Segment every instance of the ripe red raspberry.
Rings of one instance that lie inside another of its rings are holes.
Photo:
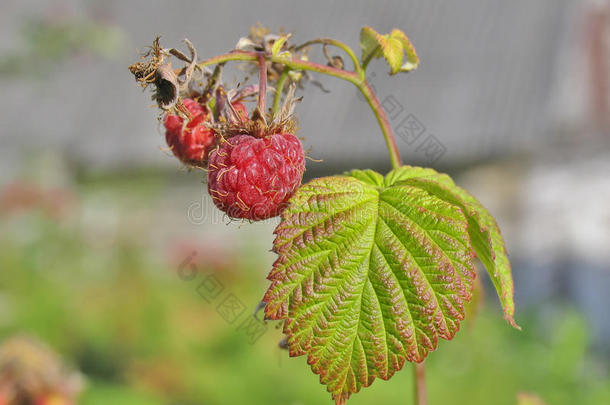
[[[215,141],[215,135],[214,131],[206,127],[204,123],[208,118],[209,114],[205,108],[195,101],[191,99],[184,99],[183,104],[192,115],[186,126],[182,117],[172,114],[168,114],[165,119],[164,125],[166,129],[166,142],[176,157],[186,164],[200,166],[205,162],[210,151],[214,147]]]
[[[304,153],[300,142],[293,134],[275,134],[259,138],[248,135],[237,135],[229,138],[216,149],[211,152],[209,157],[208,190],[218,208],[227,213],[228,217],[261,220],[278,215],[287,201],[300,185],[305,168]]]

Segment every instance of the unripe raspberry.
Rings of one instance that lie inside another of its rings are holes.
[[[258,138],[248,135],[237,135],[227,139],[211,152],[209,157],[208,190],[218,208],[227,213],[228,217],[261,220],[278,215],[288,200],[300,185],[305,168],[304,153],[300,142],[293,134],[276,134]]]
[[[185,126],[184,121],[182,117],[172,114],[168,114],[165,119],[164,125],[166,129],[166,141],[175,156],[187,165],[203,166],[210,151],[214,147],[215,141],[215,135],[214,131],[205,126],[205,122],[208,118],[208,113],[206,109],[195,101],[191,99],[184,99],[183,103],[192,116]]]

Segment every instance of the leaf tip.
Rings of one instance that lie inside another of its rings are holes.
[[[511,326],[519,331],[522,331],[522,328],[516,322],[513,316],[508,314],[505,314],[504,318]]]

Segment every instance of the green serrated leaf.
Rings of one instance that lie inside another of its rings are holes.
[[[435,170],[404,166],[389,173],[386,177],[398,184],[407,184],[419,187],[450,203],[454,204],[461,208],[467,217],[469,225],[469,232],[472,246],[477,256],[485,267],[495,287],[502,306],[504,310],[505,318],[513,327],[520,329],[514,319],[514,289],[511,268],[503,238],[495,220],[488,210],[483,207],[481,203],[463,189],[455,185],[449,176],[435,172]]]
[[[458,188],[456,192],[468,206],[473,214],[468,221],[476,234],[471,235],[473,248],[479,259],[485,267],[493,283],[504,311],[504,317],[509,324],[517,329],[522,330],[514,320],[514,286],[512,276],[511,267],[503,238],[499,228],[494,218],[484,206],[464,190]]]
[[[482,285],[480,274],[477,267],[476,275],[473,285],[472,299],[466,304],[465,311],[465,319],[469,321],[469,325],[474,325],[476,319],[479,315],[485,301],[485,293],[483,283]]]
[[[275,231],[274,251],[279,255],[268,278],[272,282],[265,296],[267,319],[286,319],[284,327],[291,356],[307,355],[309,364],[338,404],[344,403],[349,395],[372,383],[376,377],[388,379],[408,361],[421,362],[436,347],[439,338],[451,339],[459,328],[459,322],[464,318],[465,304],[471,298],[474,276],[473,255],[468,228],[469,222],[462,208],[418,186],[405,183],[414,179],[434,177],[433,171],[412,167],[400,173],[392,173],[385,178],[372,171],[355,171],[346,176],[338,176],[316,179],[300,187],[282,214],[282,220]]]
[[[407,56],[407,62],[400,67],[399,71],[405,72],[409,72],[415,69],[419,66],[419,59],[414,47],[408,38],[402,30],[394,29],[389,36],[401,42],[403,50],[404,50]]]
[[[382,56],[381,47],[378,41],[377,36],[379,35],[375,30],[370,27],[362,27],[360,35],[360,43],[362,51],[361,62],[366,65],[371,59],[378,58]]]
[[[399,39],[395,38],[390,35],[386,35],[379,38],[383,55],[387,62],[390,67],[391,74],[395,74],[399,72],[402,66],[403,56],[403,47],[402,43]]]
[[[384,186],[384,177],[380,174],[374,171],[369,169],[365,170],[356,170],[351,171],[345,174],[360,180],[365,183],[375,186]]]

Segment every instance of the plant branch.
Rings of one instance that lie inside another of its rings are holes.
[[[265,57],[263,53],[259,53],[258,57],[259,67],[259,83],[258,106],[258,110],[262,117],[264,117],[266,113],[266,109],[267,73],[267,68],[266,61]]]
[[[346,44],[340,41],[329,38],[319,38],[312,40],[308,41],[300,45],[295,48],[297,51],[310,45],[317,44],[323,44],[332,45],[340,48],[349,56],[353,63],[354,71],[364,78],[364,72],[362,67],[357,57],[352,49]]]
[[[293,70],[306,70],[325,74],[348,81],[355,85],[361,92],[364,96],[376,117],[382,131],[390,157],[391,163],[393,168],[397,168],[401,166],[401,160],[397,145],[390,125],[386,114],[368,82],[358,73],[295,58],[291,58],[280,55],[270,55],[268,54],[264,56],[271,62],[281,64]],[[229,53],[223,54],[203,61],[198,64],[201,67],[232,61],[250,61],[254,62],[259,60],[259,52],[234,51]]]
[[[360,77],[356,73],[316,63],[295,58],[291,58],[281,55],[266,55],[267,60],[287,66],[293,70],[304,70],[322,73],[335,77],[341,78],[357,85],[360,81]],[[219,63],[231,61],[258,61],[258,52],[234,51],[229,53],[223,54],[200,62],[198,66],[203,67]]]
[[[414,393],[415,405],[427,405],[427,397],[425,375],[425,366],[423,362],[421,363],[415,363],[413,368],[414,386]]]
[[[394,135],[386,114],[378,99],[367,81],[363,80],[362,84],[357,86],[366,99],[369,105],[373,111],[381,128],[386,144],[386,146],[389,152],[392,166],[395,169],[402,165],[401,159]]]

